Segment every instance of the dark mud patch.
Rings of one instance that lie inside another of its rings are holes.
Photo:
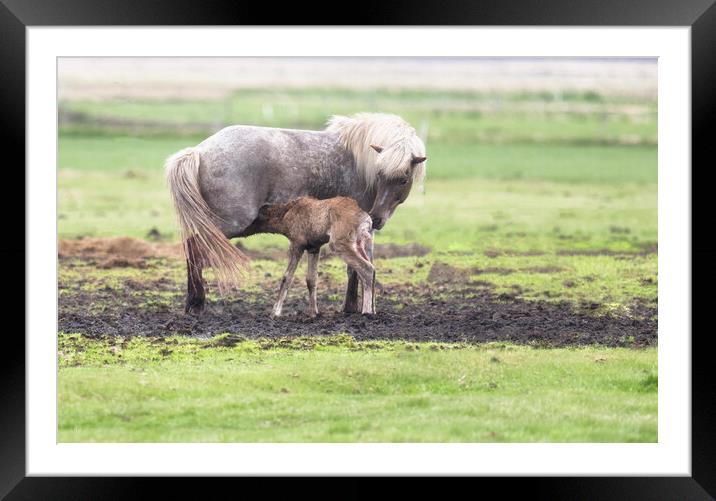
[[[59,331],[92,337],[119,336],[168,336],[178,334],[205,337],[227,333],[231,335],[216,341],[221,345],[231,346],[244,338],[314,336],[348,334],[360,340],[398,340],[464,342],[504,341],[539,346],[598,345],[641,347],[657,344],[656,306],[636,302],[630,316],[596,315],[593,311],[601,305],[574,305],[564,302],[528,301],[518,298],[519,291],[495,294],[489,283],[433,284],[386,286],[377,298],[377,315],[370,317],[340,312],[341,301],[329,299],[343,296],[344,284],[319,284],[319,308],[323,314],[313,319],[304,314],[307,304],[302,284],[293,287],[285,306],[285,317],[272,319],[270,313],[275,296],[274,289],[248,293],[233,299],[210,300],[203,314],[197,317],[183,314],[183,289],[177,286],[176,294],[159,296],[162,300],[152,300],[156,285],[146,284],[143,292],[137,293],[140,281],[123,290],[101,289],[90,291],[78,286],[59,297]],[[444,267],[441,274],[454,272]]]
[[[614,250],[605,248],[599,249],[568,249],[558,250],[555,254],[562,256],[611,256],[619,258],[627,258],[641,257],[652,254],[658,254],[658,243],[647,242],[645,243],[638,244],[638,250],[630,251]]]
[[[501,267],[495,267],[477,268],[478,267],[471,269],[471,273],[476,275],[485,274],[491,274],[506,275],[514,273],[515,271],[514,269]]]
[[[565,271],[565,269],[557,266],[536,266],[534,267],[529,267],[517,269],[502,267],[489,267],[481,268],[477,267],[470,270],[470,273],[477,275],[486,274],[509,275],[517,272],[532,273],[540,273],[547,274]]]
[[[483,252],[486,257],[494,258],[502,256],[512,256],[516,257],[525,256],[541,256],[546,254],[541,251],[534,250],[522,251],[498,250],[490,249]]]
[[[494,287],[494,284],[488,281],[480,280],[472,280],[467,282],[467,284],[471,286],[488,287]]]
[[[122,268],[129,267],[143,269],[148,267],[148,264],[146,260],[142,259],[134,258],[136,259],[129,258],[115,257],[111,257],[106,259],[99,262],[96,266],[101,269]]]
[[[520,270],[529,273],[535,273],[546,274],[557,273],[565,271],[565,268],[554,266],[544,266],[540,267],[528,267]]]

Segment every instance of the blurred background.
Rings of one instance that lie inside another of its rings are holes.
[[[59,184],[59,237],[126,235],[151,240],[176,241],[177,235],[168,195],[162,176],[164,159],[176,150],[196,144],[223,127],[237,123],[321,130],[330,115],[368,111],[397,113],[427,138],[428,165],[424,194],[416,190],[379,237],[385,242],[418,242],[448,251],[477,252],[506,249],[522,251],[564,251],[572,249],[636,250],[656,247],[657,171],[657,60],[652,58],[64,58],[58,59]],[[249,239],[246,246],[285,246],[278,236],[260,236]]]

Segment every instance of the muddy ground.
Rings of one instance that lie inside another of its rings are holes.
[[[204,313],[198,317],[183,314],[184,284],[162,275],[162,265],[177,267],[177,247],[166,244],[153,244],[132,239],[85,239],[60,243],[60,267],[93,267],[103,269],[128,267],[153,270],[148,280],[129,279],[117,284],[103,283],[94,276],[60,283],[58,331],[97,337],[110,335],[129,336],[166,336],[178,334],[204,337],[224,333],[255,337],[349,334],[360,340],[372,339],[461,342],[502,341],[547,346],[558,346],[591,344],[638,347],[657,344],[657,312],[654,305],[639,302],[629,305],[629,314],[598,315],[594,313],[601,305],[594,303],[575,303],[521,299],[519,287],[508,293],[497,293],[489,282],[469,279],[469,274],[444,263],[433,263],[425,283],[379,286],[377,292],[377,314],[371,317],[344,314],[340,310],[345,283],[319,274],[319,318],[310,318],[303,313],[307,306],[306,294],[302,291],[303,277],[297,275],[282,318],[273,320],[269,314],[277,293],[275,277],[267,281],[264,286],[226,298],[211,297]],[[376,254],[383,257],[423,255],[430,250],[420,246],[408,247],[393,246],[377,247]],[[257,257],[265,259],[284,259],[283,254],[268,254]],[[557,270],[544,268],[533,272],[549,273]]]

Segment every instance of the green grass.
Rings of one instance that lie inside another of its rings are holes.
[[[653,146],[566,146],[538,144],[524,144],[504,146],[476,143],[468,143],[457,145],[437,141],[429,144],[428,181],[477,177],[487,179],[520,180],[537,180],[583,184],[604,184],[627,183],[651,184],[657,182],[656,171],[657,150]],[[69,170],[128,173],[147,175],[162,171],[164,160],[170,155],[180,149],[197,144],[202,138],[197,137],[181,138],[155,138],[151,139],[122,136],[85,136],[61,135],[59,147],[59,170]]]
[[[429,154],[428,175],[430,180],[475,178],[513,180],[534,180],[581,184],[604,184],[633,183],[648,185],[657,182],[656,164],[658,151],[654,147],[640,146],[568,146],[543,144],[491,145],[472,143],[456,145],[437,143],[428,145]]]
[[[224,125],[239,123],[284,127],[318,129],[323,127],[328,116],[374,110],[399,114],[418,127],[428,126],[429,142],[459,144],[469,142],[506,143],[619,144],[656,144],[656,103],[649,101],[630,101],[607,99],[593,93],[557,95],[541,94],[483,94],[470,92],[424,91],[314,89],[282,90],[244,89],[220,100],[148,100],[78,101],[62,103],[63,109],[84,115],[86,120],[66,123],[62,126],[67,132],[104,134],[108,130],[131,132],[139,130],[135,122],[152,125],[141,129],[141,134],[191,133],[199,125],[206,134]],[[115,124],[96,124],[97,119],[115,119]],[[132,122],[123,125],[117,119]]]
[[[387,342],[356,342],[348,337],[295,339],[282,341],[242,341],[232,347],[212,347],[212,340],[174,338],[158,342],[146,339],[90,341],[80,337],[60,335],[59,442],[111,441],[116,442],[521,442],[655,442],[657,438],[656,405],[656,350],[601,349],[595,348],[541,350],[502,344],[473,346]]]
[[[139,137],[113,136],[108,137],[86,136],[69,136],[62,134],[59,141],[59,171],[70,170],[104,172],[116,172],[125,173],[131,171],[140,175],[149,175],[162,172],[164,161],[167,157],[178,150],[198,143],[200,139],[192,140],[184,138],[157,138],[147,139]]]
[[[469,146],[442,149],[437,144],[432,151],[424,194],[415,191],[379,237],[381,241],[439,243],[446,249],[460,250],[505,247],[520,249],[595,248],[633,248],[641,242],[656,241],[656,153],[654,148],[615,147],[585,148],[531,145],[505,147],[489,146]],[[62,136],[60,142],[59,203],[59,237],[123,235],[144,237],[152,227],[170,236],[175,236],[174,217],[162,175],[163,160],[174,151],[191,144],[179,139],[83,138]],[[280,238],[272,237],[267,240],[253,239],[248,242],[281,242]]]

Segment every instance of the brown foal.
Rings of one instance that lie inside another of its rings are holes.
[[[261,231],[281,234],[287,237],[290,241],[288,266],[282,279],[278,298],[273,308],[273,316],[279,317],[295,272],[304,251],[308,252],[308,268],[306,281],[309,294],[308,316],[316,316],[318,312],[316,289],[319,256],[321,247],[326,244],[356,272],[363,286],[363,295],[362,314],[374,314],[374,267],[366,252],[366,244],[372,249],[372,219],[353,199],[341,196],[322,200],[309,197],[301,197],[284,204],[265,205],[260,209],[257,223]]]

